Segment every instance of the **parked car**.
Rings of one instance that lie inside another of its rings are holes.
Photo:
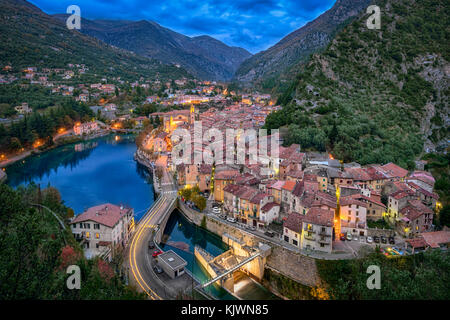
[[[161,250],[155,250],[152,255],[153,258],[155,258],[159,255],[163,253]]]
[[[228,217],[227,220],[229,222],[235,223],[236,221],[236,219],[231,217]]]
[[[387,242],[387,241],[386,237],[382,236],[381,237],[381,242],[384,244],[388,243]]]
[[[257,229],[253,226],[249,225],[245,225],[245,228],[249,230],[253,230],[253,231]]]
[[[221,218],[225,220],[227,219],[227,215],[226,214],[222,214],[221,216],[220,214],[220,218]]]
[[[275,233],[272,231],[265,231],[265,233],[264,234],[270,237],[274,237]]]
[[[222,210],[218,207],[213,207],[212,211],[214,212],[212,213],[219,214],[221,211]]]
[[[391,244],[395,244],[395,238],[391,236],[391,237],[388,238],[389,243]]]
[[[149,241],[148,246],[149,249],[154,249],[155,247],[155,245],[153,241],[151,241],[153,240]]]
[[[366,239],[367,243],[372,243],[373,241],[372,237],[368,236]]]
[[[349,233],[347,233],[346,238],[349,242],[350,241],[352,240],[352,235]]]
[[[161,274],[163,272],[162,268],[157,265],[156,265],[153,267],[155,271],[157,274]]]
[[[378,236],[374,236],[373,239],[375,243],[380,243],[380,238]]]
[[[344,233],[340,233],[340,239],[341,241],[345,241],[346,239],[346,237]]]
[[[352,236],[352,240],[356,241],[360,240],[359,239],[357,235],[353,235],[355,236]]]

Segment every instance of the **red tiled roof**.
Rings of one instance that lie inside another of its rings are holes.
[[[428,245],[433,248],[439,248],[441,243],[442,244],[449,244],[450,242],[450,231],[437,231],[433,232],[429,232],[423,233],[420,234]]]
[[[71,223],[71,224],[79,222],[88,221],[90,220],[109,227],[114,227],[122,217],[128,213],[128,212],[133,209],[121,207],[109,203],[96,206],[92,207],[87,210],[81,214],[78,215]]]
[[[285,190],[292,192],[294,189],[296,185],[296,182],[291,180],[287,181],[286,181],[283,186],[282,189]]]
[[[239,171],[235,170],[223,170],[225,171],[221,171],[215,174],[215,180],[232,180],[236,178],[239,174]]]
[[[309,210],[308,211],[306,215],[305,214],[304,222],[315,224],[317,225],[328,226],[330,227],[334,225],[334,212],[330,210],[323,209],[316,207],[314,207]]]
[[[287,218],[284,222],[283,226],[297,233],[301,233],[302,226],[302,222],[305,216],[298,213],[292,212],[294,213],[290,213]]]
[[[406,239],[405,241],[410,244],[413,248],[424,248],[428,245],[427,244],[423,238],[414,238],[412,239]]]
[[[261,211],[267,212],[271,210],[273,207],[278,206],[280,206],[274,202],[270,202],[266,204],[261,208]]]
[[[408,171],[391,162],[380,167],[383,169],[388,173],[395,177],[404,178],[408,173]]]

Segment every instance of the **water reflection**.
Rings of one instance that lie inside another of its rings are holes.
[[[73,208],[77,214],[89,207],[107,202],[126,205],[134,208],[138,221],[152,203],[154,198],[151,174],[146,167],[134,161],[133,156],[136,149],[133,136],[122,135],[119,140],[112,136],[99,138],[93,141],[85,142],[59,147],[44,153],[27,158],[25,163],[20,162],[13,164],[6,169],[8,176],[8,184],[14,187],[32,182],[46,186],[50,184],[59,190],[66,205]]]

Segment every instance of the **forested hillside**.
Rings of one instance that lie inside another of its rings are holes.
[[[82,249],[75,240],[68,225],[64,224],[65,229],[61,227],[57,218],[64,220],[73,215],[73,210],[64,206],[59,193],[55,188],[49,187],[42,189],[33,184],[15,190],[4,184],[0,184],[0,300],[43,299],[47,300],[106,299],[141,299],[145,297],[131,288],[125,286],[114,270],[120,270],[121,260],[115,260],[110,264],[99,258],[88,260],[84,258]],[[66,281],[68,277],[66,270],[69,265],[79,265],[81,272],[81,290],[71,290],[67,288]],[[34,205],[41,203],[45,208]]]
[[[141,76],[158,77],[162,79],[179,78],[189,75],[184,69],[139,56],[127,51],[110,46],[101,41],[83,34],[75,30],[69,30],[63,22],[46,14],[25,0],[0,0],[0,58],[1,64],[9,64],[16,70],[26,67],[53,68],[65,68],[69,63],[76,64],[84,64],[93,72],[106,76],[122,77],[122,79],[137,79]]]
[[[374,1],[381,7],[381,30],[367,29],[366,22],[369,15],[365,14],[342,30],[323,53],[314,55],[310,61],[297,76],[296,80],[280,97],[278,102],[284,106],[281,111],[269,115],[266,122],[266,128],[289,127],[286,143],[300,143],[303,149],[329,150],[337,158],[346,161],[356,161],[362,164],[394,162],[402,166],[412,168],[414,159],[427,148],[431,151],[449,138],[448,76],[449,70],[449,7],[445,0],[424,0],[420,1],[402,0]]]

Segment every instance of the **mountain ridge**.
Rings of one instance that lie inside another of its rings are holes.
[[[91,70],[104,75],[122,76],[135,79],[144,76],[155,76],[164,78],[181,77],[192,77],[184,69],[162,64],[154,59],[149,59],[118,48],[114,48],[101,41],[83,34],[75,30],[69,30],[64,23],[45,13],[35,5],[23,0],[0,0],[0,17],[0,60],[4,63],[12,63],[16,69],[32,65],[44,67],[65,67],[69,63],[86,64]]]
[[[248,51],[242,48],[229,46],[214,38],[206,35],[194,37],[189,37],[160,25],[156,21],[141,20],[137,21],[121,20],[92,20],[83,18],[81,24],[81,32],[114,46],[128,50],[140,55],[151,58],[170,64],[178,64],[196,76],[206,80],[230,80],[241,63],[252,55]],[[57,14],[53,17],[64,21],[68,15],[64,14]]]
[[[348,20],[357,16],[362,10],[368,6],[371,0],[337,0],[335,4],[328,10],[302,27],[292,32],[283,38],[277,43],[271,47],[254,55],[250,58],[244,61],[236,72],[234,79],[238,82],[245,85],[252,84],[258,84],[269,88],[276,86],[275,82],[289,80],[293,70],[298,70],[300,64],[306,62],[310,54],[314,53],[326,46],[333,37],[333,33],[345,24]],[[270,82],[265,85],[261,83]]]

